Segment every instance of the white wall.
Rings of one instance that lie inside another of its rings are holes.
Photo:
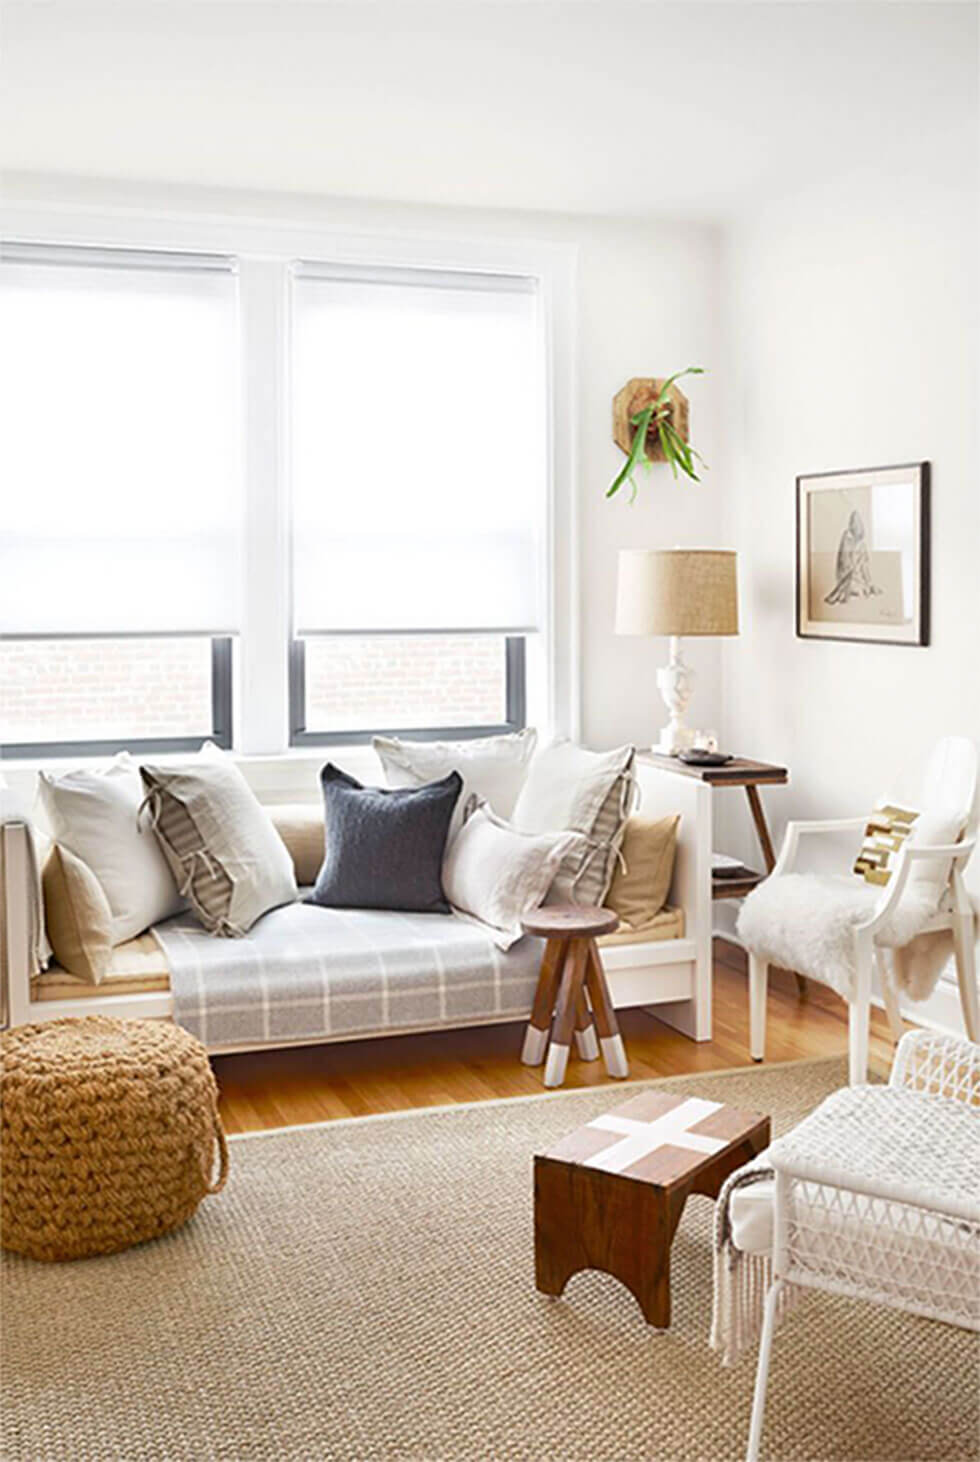
[[[862,812],[879,792],[904,788],[939,735],[956,732],[980,738],[980,465],[978,461],[978,299],[977,156],[974,142],[937,151],[903,172],[845,177],[771,204],[731,229],[724,264],[729,333],[726,411],[728,521],[739,557],[743,622],[741,639],[726,643],[722,656],[726,743],[740,753],[789,765],[789,788],[765,794],[777,832],[788,818]],[[795,475],[922,459],[932,462],[932,644],[926,649],[801,640],[794,633]],[[741,806],[726,807],[725,839],[734,852],[758,856]],[[980,858],[971,872],[980,888]]]

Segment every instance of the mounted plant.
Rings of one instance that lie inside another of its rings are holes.
[[[689,405],[686,397],[674,383],[686,375],[705,373],[702,367],[690,367],[664,380],[632,378],[613,399],[613,437],[627,455],[627,461],[607,490],[606,498],[614,496],[628,479],[632,487],[631,502],[635,499],[638,488],[634,473],[638,466],[650,468],[655,461],[667,461],[676,480],[682,474],[694,481],[700,481],[695,464],[707,465],[689,441]]]

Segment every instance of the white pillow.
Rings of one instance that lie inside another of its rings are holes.
[[[520,732],[470,740],[414,742],[392,737],[374,737],[373,744],[390,787],[399,788],[420,786],[456,771],[463,777],[463,789],[457,801],[449,831],[450,841],[458,831],[476,802],[486,802],[498,817],[510,819],[537,742],[537,731],[529,728]]]
[[[590,751],[567,740],[559,740],[538,752],[532,761],[511,818],[516,829],[536,833],[562,828],[579,832],[593,842],[564,859],[550,895],[551,901],[576,901],[587,904],[599,904],[606,895],[632,803],[635,748],[627,745],[604,753]]]
[[[909,841],[913,845],[949,845],[958,842],[965,821],[961,812],[926,811],[920,813],[914,823]],[[914,884],[926,888],[937,903],[950,879],[951,859],[928,858],[913,860],[909,876],[909,886]]]
[[[585,839],[572,832],[533,834],[520,832],[481,805],[468,819],[448,848],[443,867],[443,887],[455,912],[486,927],[500,948],[506,949],[521,937],[521,918],[541,905],[563,857],[584,847]]]
[[[139,824],[138,814],[144,793],[138,768],[128,755],[122,752],[106,770],[76,770],[61,776],[39,773],[38,794],[53,838],[88,866],[103,889],[112,914],[112,943],[116,946],[180,911],[183,906],[175,881],[151,827]]]

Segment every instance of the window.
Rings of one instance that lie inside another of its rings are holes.
[[[291,677],[291,734],[294,744],[332,740],[348,741],[367,727],[377,731],[423,735],[486,735],[520,728],[526,723],[524,638],[493,635],[394,635],[337,635],[294,640],[292,651]]]
[[[71,751],[82,745],[90,753],[164,746],[171,749],[194,749],[206,738],[230,747],[232,642],[229,638],[153,637],[6,640],[0,644],[0,684],[4,685],[0,708],[0,743],[8,755],[30,756]]]
[[[5,484],[4,534],[0,551],[0,616],[6,640],[2,653],[4,695],[0,721],[8,755],[56,749],[108,750],[135,742],[145,747],[198,745],[208,735],[230,744],[231,637],[239,628],[241,515],[236,284],[232,262],[224,257],[8,244],[0,268],[2,319],[0,384],[5,426],[0,438],[0,478]]]
[[[563,362],[570,357],[571,259],[540,246],[523,253],[504,244],[391,241],[391,254],[409,264],[329,262],[332,254],[364,259],[365,242],[298,226],[276,229],[230,220],[71,216],[16,207],[5,218],[23,241],[50,227],[51,240],[0,245],[0,483],[0,757],[195,749],[207,738],[258,756],[318,743],[366,741],[378,731],[463,738],[550,722],[574,694],[574,639],[563,607],[575,590],[564,556],[573,540],[570,503],[552,493],[551,393],[570,401],[571,368],[547,371],[556,288],[565,290],[556,339]],[[569,441],[556,450],[563,481],[573,468]],[[69,242],[80,232],[105,244]]]
[[[525,637],[536,635],[540,621],[544,496],[544,399],[535,283],[521,277],[302,265],[293,281],[292,436],[294,646],[291,656],[292,741],[359,740],[381,729],[478,735],[524,723]]]

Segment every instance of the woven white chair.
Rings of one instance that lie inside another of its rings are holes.
[[[914,1031],[899,1042],[888,1087],[847,1087],[831,1096],[792,1132],[773,1143],[761,1159],[774,1172],[772,1281],[766,1298],[747,1456],[749,1462],[758,1458],[774,1329],[793,1286],[850,1296],[973,1330],[980,1330],[980,1045],[926,1031]]]
[[[884,948],[901,949],[919,935],[948,931],[952,936],[965,1029],[971,1040],[980,1039],[973,910],[962,876],[976,842],[978,767],[977,746],[965,737],[946,737],[937,743],[928,762],[918,803],[923,823],[956,829],[952,835],[930,843],[907,839],[889,881],[879,889],[850,872],[834,876],[796,872],[796,861],[802,837],[857,832],[866,826],[869,816],[789,823],[773,873],[743,902],[737,930],[749,954],[750,1050],[755,1061],[764,1059],[768,970],[771,961],[828,984],[849,1001],[849,1079],[852,1084],[866,1081],[873,969],[878,964],[884,1003],[896,1041],[903,1031],[899,1000],[887,961],[876,957]]]

